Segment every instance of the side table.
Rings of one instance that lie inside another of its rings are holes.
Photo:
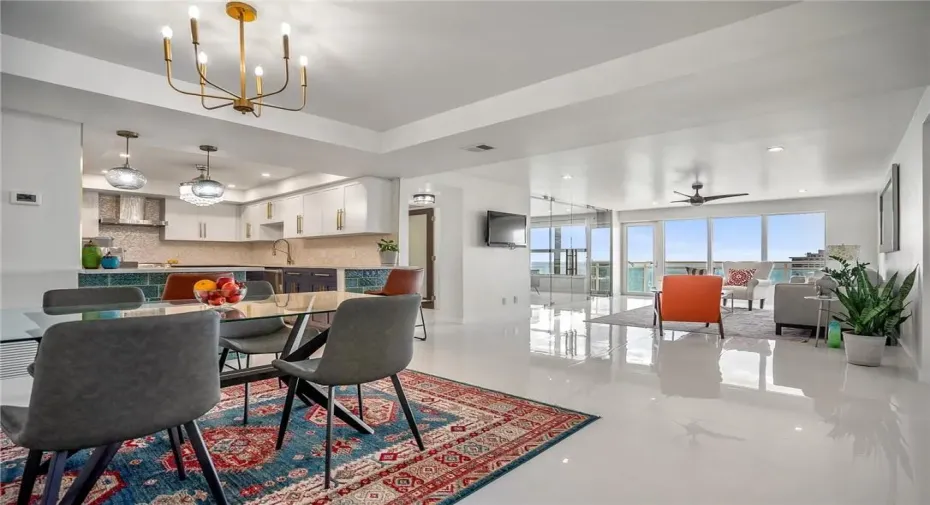
[[[829,325],[831,312],[830,310],[832,302],[838,301],[838,298],[831,296],[805,296],[804,299],[818,301],[818,310],[817,325],[815,329],[815,347],[818,347],[821,330],[821,319],[825,313],[826,315],[826,319],[823,330],[825,344],[827,337],[827,326]]]

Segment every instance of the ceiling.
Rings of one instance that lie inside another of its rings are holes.
[[[199,144],[194,143],[171,149],[154,146],[143,135],[138,138],[130,141],[131,166],[140,170],[151,180],[180,182],[192,179],[198,175],[195,165],[206,163],[206,154],[199,150]],[[217,145],[219,151],[210,154],[211,178],[240,190],[249,189],[268,183],[297,175],[299,172],[293,168],[253,163],[226,156],[222,145]],[[83,169],[85,173],[92,174],[103,173],[110,168],[122,165],[124,161],[119,155],[125,152],[125,139],[116,135],[115,131],[103,130],[85,127],[83,131]],[[261,174],[268,174],[267,178]]]
[[[79,122],[112,144],[98,149],[88,138],[102,168],[115,164],[106,152],[121,148],[112,132],[125,127],[143,133],[138,159],[174,180],[183,180],[200,159],[197,144],[219,145],[218,170],[227,170],[241,189],[262,182],[259,173],[322,173],[343,176],[422,177],[457,170],[489,180],[529,186],[534,194],[552,195],[560,200],[619,210],[666,205],[675,190],[687,192],[696,177],[706,184],[704,194],[748,192],[745,201],[836,194],[875,190],[930,78],[927,54],[930,43],[930,2],[804,2],[800,3],[634,2],[260,2],[260,21],[249,26],[249,57],[261,62],[271,89],[281,19],[292,24],[292,55],[311,47],[309,111],[303,114],[270,112],[259,119],[202,110],[196,100],[171,92],[164,80],[158,28],[167,23],[174,27],[176,72],[182,78],[193,57],[182,49],[188,39],[186,4],[167,2],[2,2],[3,106]],[[201,4],[202,39],[211,58],[210,76],[235,81],[235,54],[221,51],[233,47],[233,24],[213,2]],[[460,149],[479,142],[494,145],[495,150],[478,154]],[[767,154],[770,145],[784,145],[783,153]]]
[[[382,131],[492,96],[734,22],[787,5],[787,2],[727,2],[723,3],[661,2],[285,2],[258,2],[259,20],[247,25],[247,64],[250,87],[253,67],[260,64],[265,70],[265,89],[277,89],[283,82],[280,24],[285,21],[292,25],[291,55],[310,55],[308,113]],[[173,62],[176,77],[196,83],[186,2],[4,1],[2,5],[2,30],[5,34],[159,74],[164,72],[160,29],[165,24],[174,28]],[[201,47],[210,57],[208,77],[230,89],[238,83],[237,23],[225,15],[223,2],[199,2]],[[300,99],[294,91],[281,100],[293,105]]]

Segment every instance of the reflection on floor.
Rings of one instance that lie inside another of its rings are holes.
[[[462,501],[466,504],[576,503],[581,504],[845,504],[930,504],[930,399],[930,386],[915,382],[900,349],[890,348],[883,367],[874,369],[846,365],[842,350],[813,347],[813,343],[745,338],[727,338],[669,332],[658,340],[651,329],[585,324],[584,319],[650,304],[649,298],[600,298],[559,307],[533,307],[531,317],[507,323],[460,324],[434,321],[430,310],[427,315],[431,340],[416,343],[413,369],[602,416],[600,420]],[[2,389],[2,400],[10,399],[9,388]]]

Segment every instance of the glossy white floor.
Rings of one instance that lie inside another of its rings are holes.
[[[899,349],[891,349],[882,368],[872,369],[846,365],[842,350],[814,348],[813,343],[730,338],[721,343],[713,337],[688,337],[670,331],[659,341],[649,329],[584,324],[584,319],[646,304],[648,299],[618,299],[577,303],[567,308],[533,308],[531,318],[500,324],[465,325],[430,321],[430,341],[416,343],[414,369],[598,415],[601,419],[469,497],[462,503],[515,504],[535,503],[622,504],[930,504],[930,386],[914,382]],[[1,383],[3,403],[24,403],[28,398],[28,378]]]

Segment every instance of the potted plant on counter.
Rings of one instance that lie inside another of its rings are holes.
[[[397,262],[397,257],[399,249],[398,244],[393,239],[381,239],[378,244],[380,258],[382,266],[395,266]]]
[[[903,281],[900,286],[896,288],[897,272],[883,285],[876,285],[871,282],[865,268],[858,265],[852,271],[852,276],[843,288],[834,292],[848,313],[833,315],[835,319],[849,328],[844,333],[844,344],[848,363],[865,366],[880,366],[887,338],[898,339],[900,325],[911,316],[905,313],[909,302],[904,301],[913,286],[917,271],[916,267]]]

